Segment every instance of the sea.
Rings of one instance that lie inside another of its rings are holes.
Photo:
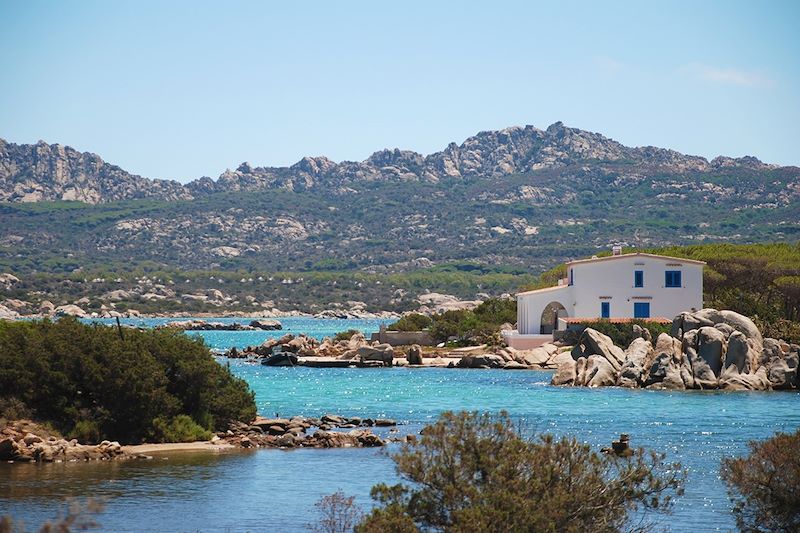
[[[736,529],[725,487],[719,476],[721,458],[746,454],[748,441],[768,438],[777,431],[791,432],[800,427],[800,392],[677,392],[616,389],[561,388],[549,386],[551,372],[420,368],[343,369],[329,368],[275,368],[219,358],[254,389],[259,413],[265,416],[320,416],[327,413],[398,420],[398,434],[414,434],[444,411],[507,411],[526,431],[573,436],[599,450],[623,433],[629,434],[632,444],[665,453],[668,461],[679,461],[688,472],[685,494],[677,498],[672,515],[649,517],[660,531],[731,531]],[[169,532],[306,532],[319,518],[314,504],[323,496],[341,490],[366,511],[373,503],[368,493],[374,484],[399,482],[391,456],[400,446],[392,443],[384,449],[315,449],[238,451],[219,453],[175,453],[146,460],[73,464],[0,464],[0,516],[8,514],[32,530],[65,512],[69,503],[98,497],[105,502],[105,510],[94,518],[100,525],[95,531],[124,532],[164,531]],[[288,333],[305,333],[320,338],[348,329],[358,329],[370,335],[383,321],[298,318],[284,318],[282,331],[232,332],[198,332],[215,351],[251,345]],[[126,324],[152,326],[167,319],[125,319]],[[391,429],[379,429],[385,437]]]

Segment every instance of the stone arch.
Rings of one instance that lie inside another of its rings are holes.
[[[551,301],[542,309],[540,324],[540,334],[550,334],[557,328],[558,318],[560,318],[569,316],[566,307],[558,301]]]

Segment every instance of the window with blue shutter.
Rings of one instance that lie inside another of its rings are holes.
[[[681,271],[665,271],[665,287],[672,288],[680,288],[682,285],[681,275]]]
[[[650,318],[650,302],[634,302],[634,318]]]
[[[610,303],[608,302],[601,302],[601,318],[606,318],[604,319],[610,318]]]
[[[638,270],[634,272],[634,287],[640,288],[643,287],[643,271],[639,270]]]

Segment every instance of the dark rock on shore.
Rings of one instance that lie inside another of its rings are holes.
[[[653,342],[643,335],[634,339],[625,351],[613,344],[610,338],[590,328],[583,332],[577,345],[572,351],[572,359],[561,362],[551,384],[595,387],[615,385],[624,387],[678,390],[693,389],[754,390],[785,390],[798,388],[798,363],[800,359],[800,346],[775,339],[763,338],[759,330],[749,318],[732,311],[705,309],[694,313],[682,313],[673,320],[671,335],[663,333]]]

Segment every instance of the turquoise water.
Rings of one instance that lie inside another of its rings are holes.
[[[745,453],[747,440],[767,438],[777,430],[794,431],[800,424],[800,393],[736,393],[702,392],[679,393],[614,389],[578,389],[549,387],[550,373],[525,371],[426,369],[347,369],[269,368],[232,360],[231,369],[252,384],[260,413],[267,415],[319,415],[327,412],[398,419],[402,433],[416,431],[444,410],[506,410],[534,430],[574,436],[594,446],[605,446],[620,433],[630,433],[633,444],[667,452],[669,460],[680,460],[689,471],[686,494],[678,499],[674,514],[658,522],[672,531],[728,531],[734,528],[724,485],[717,476],[721,457]],[[319,497],[339,489],[356,496],[360,505],[369,506],[369,487],[378,482],[396,480],[392,461],[384,451],[370,449],[265,451],[220,454],[179,454],[151,461],[68,465],[0,465],[0,513],[25,518],[30,530],[55,513],[65,497],[102,496],[108,498],[108,511],[98,518],[105,531],[302,531],[314,517],[313,504]],[[240,345],[237,333],[226,332],[219,342]]]
[[[320,340],[325,337],[333,337],[336,333],[352,329],[364,332],[367,337],[372,333],[377,332],[381,324],[386,324],[396,321],[391,319],[356,319],[352,320],[332,319],[318,319],[302,317],[285,317],[276,319],[283,325],[283,330],[265,331],[244,331],[240,332],[218,331],[190,331],[189,335],[197,335],[203,338],[210,347],[215,350],[226,350],[234,346],[241,348],[258,345],[271,338],[278,338],[288,333],[297,334],[304,333],[312,336]],[[123,325],[153,327],[175,321],[189,320],[193,317],[183,318],[125,318],[120,320]],[[204,318],[203,320],[214,322],[248,324],[253,318]],[[94,322],[110,325],[116,324],[115,319],[85,319],[84,322]]]

